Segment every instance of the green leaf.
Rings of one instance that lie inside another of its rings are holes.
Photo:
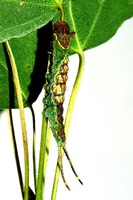
[[[24,104],[25,108],[27,105],[27,99],[29,103],[33,103],[36,99],[41,91],[45,81],[45,74],[47,67],[49,44],[51,40],[51,23],[50,23],[36,32],[35,32],[24,37],[23,38],[10,40],[10,45],[12,49],[13,54],[15,58],[16,63],[20,81],[21,88],[23,96]],[[4,47],[4,45],[0,44],[0,53],[1,51],[0,58],[0,107],[1,109],[12,108],[17,108],[18,106],[17,101],[16,94],[12,78],[12,74],[9,62]]]
[[[19,37],[21,37],[28,34],[33,31],[38,29],[46,24],[53,19],[57,12],[57,9],[56,4],[54,0],[28,0],[24,1],[16,0],[1,0],[0,5],[0,42],[3,42],[12,38]]]
[[[57,12],[57,8],[63,9],[62,4],[62,0],[29,0],[25,1],[13,0],[2,0],[0,6],[1,13],[0,16],[0,40],[1,42],[11,38],[26,36],[20,39],[14,39],[9,41],[15,58],[18,70],[23,96],[25,100],[24,103],[25,107],[27,99],[31,104],[35,101],[41,90],[45,81],[45,75],[48,57],[48,51],[50,51],[50,43],[52,40],[52,34],[51,25],[38,30],[38,36],[36,32],[29,35],[26,35],[47,23],[54,18],[53,23],[60,19],[61,13]],[[70,54],[78,53],[97,46],[109,40],[116,32],[123,22],[133,16],[133,0],[93,0],[64,0],[64,20],[68,22],[70,26],[70,30],[77,32],[71,41],[71,49]],[[11,76],[10,66],[2,44],[0,46],[0,97],[0,109],[15,107],[18,107]]]
[[[32,34],[22,39],[20,39],[11,41],[10,43],[13,53],[15,56],[15,60],[17,65],[21,87],[24,99],[29,93],[27,85],[30,85],[30,77],[33,70],[35,53],[36,48],[35,41],[37,40],[36,35],[37,34]],[[7,54],[4,54],[5,50],[4,45],[1,44],[0,47],[1,56],[0,57],[0,97],[1,95],[0,102],[0,108],[18,107],[17,106],[17,100],[14,86],[12,76],[12,74]],[[34,37],[33,44],[31,40],[28,40]],[[30,53],[27,57],[28,52],[30,52]],[[27,88],[24,87],[26,86]],[[23,55],[23,59],[22,57]]]
[[[65,20],[69,22],[71,26],[71,31],[75,31],[76,32],[75,39],[72,40],[71,50],[71,54],[75,54],[73,53],[78,52],[80,48],[84,51],[95,47],[105,42],[111,38],[116,32],[123,22],[133,16],[133,1],[131,0],[98,0],[73,0],[66,4],[65,5]]]

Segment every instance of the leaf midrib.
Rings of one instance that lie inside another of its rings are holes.
[[[80,43],[77,33],[75,36],[76,42],[77,42],[78,50],[77,49],[73,49],[75,52],[80,53],[83,51],[87,42],[90,38],[93,33],[93,29],[94,30],[98,20],[99,16],[101,13],[103,8],[106,1],[107,0],[102,0],[99,7],[98,11],[95,16],[93,22],[91,26],[90,31],[83,44]],[[72,0],[70,0],[69,3],[69,8],[70,16],[72,21],[73,29],[76,30],[76,28],[73,15],[72,12]]]
[[[72,0],[70,0],[69,3],[69,11],[72,23],[73,29],[73,30],[77,30],[76,29],[75,23],[72,11]],[[75,38],[77,43],[78,49],[73,49],[75,52],[80,54],[82,51],[82,49],[78,38],[77,34],[75,34]]]

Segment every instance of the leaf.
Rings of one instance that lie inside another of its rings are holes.
[[[51,40],[51,23],[50,23],[36,32],[35,32],[23,38],[10,40],[10,45],[15,58],[16,63],[20,81],[24,102],[24,105],[26,108],[27,104],[27,99],[29,103],[33,103],[36,99],[41,91],[45,81],[45,74],[47,67],[49,44]],[[0,107],[1,109],[12,108],[16,108],[18,107],[16,95],[14,85],[13,83],[11,70],[7,55],[5,53],[4,45],[0,44],[0,53],[1,51],[0,58]]]
[[[37,0],[39,1],[33,0],[28,0],[24,1],[16,0],[1,0],[0,5],[0,42],[3,42],[12,38],[18,38],[26,35],[38,29],[46,24],[53,19],[57,12],[57,9],[56,4],[54,0]]]
[[[75,31],[76,32],[75,39],[72,40],[71,50],[71,54],[78,52],[80,48],[84,51],[95,47],[105,42],[111,38],[116,32],[119,27],[121,26],[124,21],[132,17],[133,15],[133,1],[131,0],[114,0],[116,1],[110,0],[77,0],[73,0],[66,4],[65,5],[65,20],[69,22],[71,26],[71,31]]]
[[[47,51],[50,51],[50,43],[52,40],[52,34],[51,25],[46,26],[34,33],[27,35],[47,23],[54,18],[53,23],[60,19],[60,12],[57,13],[57,9],[60,5],[56,5],[57,0],[29,0],[25,1],[13,0],[2,0],[0,6],[1,13],[0,16],[0,40],[1,42],[11,38],[18,37],[27,36],[20,39],[14,39],[10,41],[11,46],[16,62],[23,94],[25,101],[25,107],[27,99],[31,104],[35,101],[41,90],[45,81],[45,73],[47,65],[48,55]],[[70,26],[70,30],[77,32],[71,41],[71,49],[70,54],[78,53],[97,46],[109,40],[116,32],[122,23],[127,19],[133,16],[133,0],[114,0],[116,1],[108,0],[64,0],[64,13],[65,18],[64,20],[68,22]],[[17,107],[17,102],[14,90],[10,71],[10,67],[2,45],[1,43],[0,50],[0,97],[0,109]],[[62,7],[62,0],[58,0],[58,1]]]

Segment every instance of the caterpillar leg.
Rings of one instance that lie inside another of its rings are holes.
[[[83,185],[83,183],[80,179],[75,170],[71,160],[67,151],[65,147],[63,147],[64,152],[68,160],[72,170],[79,182]]]
[[[60,169],[62,179],[64,183],[68,190],[70,190],[70,188],[67,183],[65,179],[63,168],[62,155],[61,151],[61,147],[59,148],[58,157],[58,161]]]

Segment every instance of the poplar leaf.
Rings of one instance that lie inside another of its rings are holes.
[[[45,74],[47,66],[48,54],[52,40],[52,23],[47,24],[52,20],[55,21],[59,20],[61,15],[55,0],[1,0],[0,7],[0,43],[10,39],[9,43],[10,43],[17,66],[24,102],[25,108],[27,100],[32,103],[36,100],[45,82]],[[93,48],[109,40],[117,31],[124,21],[132,17],[133,15],[133,0],[93,0],[63,0],[65,21],[70,25],[70,31],[76,31],[76,35],[72,38],[70,46],[70,55]],[[2,43],[0,45],[0,109],[11,108],[17,108],[18,106],[10,68],[9,61]],[[61,3],[61,0],[57,1]]]
[[[24,1],[16,0],[1,0],[0,5],[0,42],[3,42],[12,38],[19,38],[24,36],[38,29],[46,24],[53,19],[57,12],[57,8],[54,0],[28,0]]]
[[[69,22],[71,27],[71,30],[76,32],[75,39],[72,40],[71,49],[71,54],[74,54],[75,51],[78,52],[80,47],[83,51],[84,51],[95,47],[107,41],[113,36],[124,21],[132,17],[133,15],[133,1],[131,0],[98,0],[81,0],[83,1],[77,0],[71,0],[73,1],[69,1],[69,4],[65,4],[65,9],[70,11],[66,12],[65,19],[70,21]]]

